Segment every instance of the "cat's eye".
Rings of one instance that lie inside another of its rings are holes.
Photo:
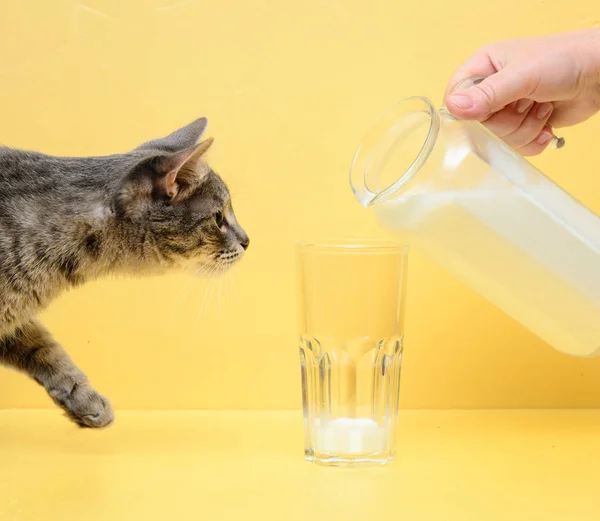
[[[223,224],[224,220],[224,216],[222,212],[221,213],[220,211],[215,214],[215,221],[218,227],[220,228]]]

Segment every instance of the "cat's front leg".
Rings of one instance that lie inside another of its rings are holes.
[[[78,368],[60,345],[56,342],[45,328],[36,322],[31,322],[22,326],[9,336],[0,339],[0,363],[14,368],[25,373],[42,385],[56,404],[64,410],[69,418],[82,427],[91,427],[96,428],[108,426],[114,420],[114,414],[109,401],[94,390],[90,385],[84,373]]]

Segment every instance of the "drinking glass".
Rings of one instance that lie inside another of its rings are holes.
[[[327,465],[346,465],[385,464],[393,459],[395,452],[404,327],[404,303],[406,282],[407,248],[399,244],[375,241],[342,240],[321,244],[302,244],[298,246],[300,353],[305,437],[305,459]]]

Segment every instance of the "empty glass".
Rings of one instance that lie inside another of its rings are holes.
[[[298,247],[300,332],[300,352],[305,432],[305,456],[307,460],[332,465],[357,465],[389,462],[395,454],[396,432],[404,327],[403,320],[407,251],[402,245],[379,242],[338,241],[327,244],[303,244]]]
[[[357,199],[366,207],[372,207],[380,223],[391,232],[422,248],[466,284],[560,351],[576,356],[591,356],[600,353],[600,218],[562,190],[516,152],[476,122],[456,120],[443,108],[437,111],[428,99],[417,97],[399,102],[379,118],[360,144],[353,161],[351,172],[351,184]]]

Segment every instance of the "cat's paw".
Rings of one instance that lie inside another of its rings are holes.
[[[87,383],[75,384],[70,390],[63,387],[49,389],[48,392],[55,402],[66,412],[67,416],[81,427],[98,428],[106,427],[112,423],[114,419],[114,412],[109,401],[98,393]]]

